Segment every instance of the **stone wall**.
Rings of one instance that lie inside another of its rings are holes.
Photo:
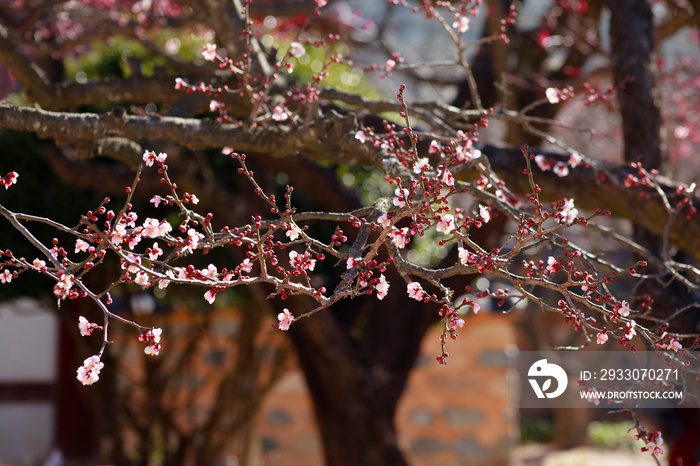
[[[478,315],[469,315],[458,339],[448,343],[449,358],[446,366],[438,364],[435,358],[440,352],[439,340],[440,328],[436,327],[424,339],[417,367],[412,373],[397,411],[397,426],[400,445],[412,465],[449,466],[506,466],[509,462],[509,452],[517,445],[518,423],[517,413],[508,409],[507,364],[507,351],[515,346],[515,331],[510,316],[482,312]],[[310,401],[301,374],[294,369],[277,385],[265,402],[257,428],[262,450],[262,464],[269,466],[305,466],[322,465],[322,455]]]

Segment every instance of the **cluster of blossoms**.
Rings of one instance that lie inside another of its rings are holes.
[[[94,355],[84,360],[84,364],[77,369],[77,379],[84,385],[91,385],[99,380],[99,374],[105,365],[100,360],[99,355]]]
[[[663,440],[661,432],[657,430],[652,430],[647,433],[644,429],[640,429],[640,430],[634,437],[635,440],[641,440],[645,442],[645,446],[641,447],[641,451],[649,451],[652,455],[657,456],[663,454],[663,449],[659,446],[663,444]]]
[[[0,185],[5,187],[6,191],[11,185],[16,184],[16,183],[19,177],[18,173],[17,173],[13,171],[13,172],[8,173],[5,177],[1,177],[0,180]]]

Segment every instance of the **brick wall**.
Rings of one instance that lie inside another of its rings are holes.
[[[397,411],[397,425],[400,446],[411,464],[436,466],[461,465],[495,466],[508,465],[509,452],[516,446],[518,430],[517,412],[508,410],[507,363],[507,351],[515,345],[515,331],[510,316],[482,312],[468,317],[458,339],[449,342],[448,351],[450,355],[447,366],[438,365],[435,358],[440,352],[439,342],[440,328],[434,328],[424,339],[417,367],[412,373]],[[257,428],[262,452],[262,463],[268,466],[313,466],[322,464],[322,454],[311,406],[301,374],[294,369],[277,385],[264,404]]]

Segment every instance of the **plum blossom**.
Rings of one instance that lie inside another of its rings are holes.
[[[149,343],[149,345],[144,348],[144,354],[152,356],[156,356],[160,353],[161,345],[162,328],[155,328],[146,331],[138,337],[139,341]]]
[[[206,278],[208,278],[214,280],[217,278],[218,272],[217,268],[214,264],[209,264],[206,269],[202,269],[201,271],[201,275]]]
[[[149,284],[149,277],[147,273],[141,271],[136,274],[136,276],[134,280],[135,283],[141,286],[148,286]]]
[[[546,89],[545,94],[546,97],[550,104],[555,104],[559,102],[560,102],[560,94],[558,89],[550,87]]]
[[[110,237],[111,242],[116,246],[120,245],[123,242],[127,235],[126,226],[121,224],[115,226]]]
[[[682,349],[683,348],[679,338],[678,337],[674,337],[670,339],[668,343],[657,343],[658,348],[663,350],[672,351],[676,351],[676,352]]]
[[[392,59],[388,59],[386,62],[386,69],[388,73],[392,73],[390,72],[395,68],[396,64],[396,61]]]
[[[285,308],[283,312],[279,313],[277,317],[279,322],[278,328],[283,331],[288,331],[292,322],[294,321],[294,317],[289,310]]]
[[[141,256],[136,256],[132,253],[128,253],[126,257],[124,262],[122,263],[121,268],[126,270],[130,273],[136,273],[140,271],[139,267],[138,267],[141,263]]]
[[[300,58],[302,56],[306,53],[304,46],[300,43],[295,41],[296,42],[292,42],[290,46],[289,53],[296,58]]]
[[[422,288],[419,282],[412,282],[407,285],[407,291],[409,297],[416,300],[421,301],[425,298],[427,294]]]
[[[0,274],[0,282],[4,284],[6,283],[10,283],[11,282],[13,277],[11,272],[9,270],[5,269]]]
[[[346,264],[346,269],[349,270],[353,268],[360,262],[360,258],[359,257],[357,258],[351,257],[347,259]]]
[[[209,104],[209,110],[210,112],[214,112],[225,107],[225,105],[221,102],[215,100],[211,100]]]
[[[398,188],[396,189],[395,190],[395,196],[396,196],[393,201],[394,205],[401,208],[406,206],[406,202],[408,199],[409,193],[408,189],[403,188]]]
[[[163,153],[155,154],[155,152],[146,150],[143,155],[143,160],[149,168],[154,165],[152,164],[156,161],[161,164],[164,163],[167,158],[167,154]]]
[[[72,274],[67,274],[60,272],[59,278],[53,288],[54,295],[62,299],[66,297],[69,293],[73,285],[73,281],[74,277]]]
[[[32,265],[37,269],[41,270],[41,271],[45,270],[46,266],[46,262],[37,258],[33,260]]]
[[[601,345],[607,342],[608,338],[608,337],[607,333],[603,332],[599,332],[597,335],[597,338],[596,343]]]
[[[547,265],[546,270],[550,272],[551,273],[555,273],[559,270],[560,266],[558,262],[554,257],[550,256],[547,260]]]
[[[248,273],[250,273],[252,270],[253,263],[252,262],[249,258],[245,258],[239,266],[241,271]]]
[[[90,336],[94,330],[101,328],[97,324],[89,322],[84,316],[79,316],[79,322],[78,326],[81,334],[81,336]]]
[[[448,214],[443,216],[437,224],[436,230],[445,234],[450,234],[455,228],[455,221],[453,215]]]
[[[212,62],[216,60],[216,54],[217,46],[214,44],[205,44],[202,49],[202,54],[205,60],[209,61],[213,61]]]
[[[379,283],[375,286],[375,288],[377,292],[377,298],[381,300],[388,294],[388,290],[390,286],[390,284],[386,281],[386,277],[382,274],[379,279]]]
[[[479,207],[479,215],[483,223],[487,223],[490,221],[491,217],[488,207],[480,204]]]
[[[569,173],[569,168],[567,164],[562,162],[557,162],[552,169],[555,174],[560,177],[566,177]]]
[[[429,159],[427,158],[419,158],[413,165],[413,169],[414,173],[418,174],[422,173],[425,169],[429,167]]]
[[[464,248],[460,247],[458,247],[458,252],[459,260],[462,265],[467,265],[471,263],[475,262],[475,255],[473,254],[468,250]]]
[[[144,224],[140,234],[144,237],[153,238],[161,237],[165,236],[172,231],[172,226],[165,220],[159,222],[157,219],[147,218],[144,222]]]
[[[410,238],[408,236],[408,228],[406,227],[400,229],[393,227],[389,235],[391,237],[392,241],[397,248],[402,249],[410,242]]]
[[[619,311],[618,309],[619,314],[623,317],[628,317],[630,314],[630,306],[628,302],[624,300],[620,303]]]
[[[291,224],[287,224],[287,228],[286,235],[290,240],[294,241],[299,238],[300,234],[301,236],[302,231],[296,224],[292,223]]]
[[[281,107],[279,106],[275,106],[273,110],[272,117],[273,120],[278,121],[284,121],[288,120],[289,116],[289,112]]]
[[[663,454],[663,449],[659,448],[663,443],[662,435],[660,431],[653,430],[649,432],[649,433],[646,439],[643,439],[646,443],[645,447],[642,448],[642,451],[649,451],[652,455],[657,456]],[[635,436],[635,439],[641,438],[639,436]]]
[[[150,248],[150,252],[148,253],[150,261],[151,260],[157,260],[159,256],[163,254],[163,250],[159,248],[158,242],[154,242],[152,247]]]
[[[208,290],[204,295],[205,300],[210,304],[213,304],[216,298],[216,294],[214,290]]]
[[[630,320],[627,324],[624,331],[627,338],[630,339],[636,335],[636,328],[635,330],[636,325],[636,321],[632,320]]]
[[[11,185],[16,184],[16,183],[19,176],[18,173],[13,171],[13,172],[8,173],[4,178],[0,178],[0,184],[4,186],[7,191]]]
[[[387,228],[391,226],[391,220],[387,214],[382,214],[382,215],[378,217],[377,221],[382,227]]]
[[[154,204],[154,208],[155,206],[157,208],[162,201],[163,200],[159,195],[155,195],[149,202]]]
[[[84,360],[84,365],[77,369],[77,379],[84,385],[90,385],[99,380],[99,374],[104,365],[100,360],[99,355],[94,355]]]
[[[355,133],[355,139],[359,140],[361,143],[365,143],[367,138],[366,134],[364,131],[360,130]]]
[[[198,243],[205,237],[192,228],[190,228],[187,233],[188,236],[184,246],[183,250],[191,253],[198,247]]]
[[[308,270],[313,271],[315,267],[316,260],[311,258],[310,254],[306,252],[303,255],[298,253],[295,251],[290,251],[289,255],[290,263],[295,269],[305,271],[303,270]]]
[[[318,8],[322,8],[327,5],[327,0],[314,0]]]
[[[469,28],[469,23],[470,21],[468,17],[463,15],[455,14],[455,21],[452,26],[455,29],[461,33],[465,33]]]
[[[578,211],[574,205],[574,199],[572,198],[565,201],[564,205],[559,215],[561,220],[559,221],[564,224],[570,224],[574,222],[578,215]]]
[[[450,171],[446,168],[445,169],[443,173],[441,181],[447,185],[448,186],[454,186],[455,181],[453,176]]]
[[[472,310],[473,313],[477,315],[480,310],[480,306],[481,307],[479,303],[474,301],[475,302],[471,302]]]
[[[574,168],[578,166],[583,162],[583,158],[581,154],[577,152],[570,153],[570,157],[568,162],[571,167]]]
[[[79,238],[76,240],[75,247],[75,253],[83,252],[87,251],[88,247],[89,247],[89,243]]]

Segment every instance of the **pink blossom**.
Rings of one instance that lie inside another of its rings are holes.
[[[382,215],[378,217],[377,222],[382,226],[386,228],[390,227],[391,225],[391,220],[387,214],[382,214]]]
[[[124,240],[127,235],[126,227],[122,224],[118,224],[120,225],[115,226],[112,232],[110,239],[112,243],[116,246],[120,245]]]
[[[303,255],[298,253],[295,251],[290,251],[289,255],[290,263],[294,268],[301,271],[308,270],[313,271],[315,267],[316,260],[311,258],[310,254],[306,252]]]
[[[296,224],[292,223],[291,224],[287,224],[287,228],[286,235],[290,240],[294,241],[299,238],[299,237],[302,233],[302,231]]]
[[[84,360],[84,365],[77,369],[77,379],[84,385],[90,385],[99,380],[99,374],[104,365],[100,360],[100,356],[94,355]]]
[[[5,269],[0,274],[0,282],[4,284],[6,283],[10,283],[11,282],[13,277],[11,272],[9,270]]]
[[[559,269],[559,264],[555,257],[550,256],[547,260],[547,264],[546,270],[552,273],[556,273]]]
[[[347,259],[346,264],[346,269],[349,270],[356,266],[358,263],[360,259],[361,258],[355,258],[351,257]]]
[[[154,152],[146,150],[143,155],[143,160],[148,167],[151,167],[156,159],[156,155]]]
[[[561,220],[560,223],[566,224],[570,224],[574,222],[578,215],[578,211],[574,205],[574,199],[572,198],[565,201],[564,205],[559,215]]]
[[[188,236],[183,250],[187,251],[191,253],[198,247],[198,243],[205,237],[192,228],[187,231]]]
[[[451,320],[451,325],[456,327],[463,328],[465,321],[461,318],[457,317],[453,317]]]
[[[396,65],[396,63],[394,60],[390,59],[386,61],[386,69],[389,74],[395,67]]]
[[[84,252],[88,250],[89,244],[83,240],[79,238],[76,240],[75,247],[75,253]]]
[[[279,322],[278,327],[281,330],[285,331],[289,330],[290,326],[295,319],[289,310],[285,308],[283,312],[279,313],[277,317]]]
[[[73,285],[74,276],[70,274],[60,273],[59,278],[53,289],[54,295],[58,297],[63,299],[68,295]]]
[[[483,222],[483,223],[487,223],[490,221],[491,217],[490,212],[487,206],[481,205],[479,205],[479,213],[480,217]]]
[[[458,247],[458,254],[460,262],[463,265],[467,265],[471,263],[475,262],[475,255],[473,254],[468,250],[464,248],[460,247]]]
[[[239,266],[242,271],[247,273],[251,273],[253,264],[252,262],[249,258],[245,258]]]
[[[5,186],[6,190],[12,185],[16,183],[19,176],[18,173],[13,171],[13,172],[8,173],[4,178],[0,178],[0,184]]]
[[[455,21],[452,26],[455,29],[461,33],[465,33],[469,28],[469,23],[470,21],[468,17],[457,14],[455,14]]]
[[[557,176],[562,177],[566,177],[569,173],[569,168],[567,164],[562,162],[558,162],[553,166],[553,171]]]
[[[295,41],[296,42],[292,42],[290,46],[289,53],[296,58],[300,58],[302,56],[306,53],[304,46],[300,43]]]
[[[601,345],[607,342],[608,338],[608,337],[607,333],[601,332],[600,331],[597,335],[597,344],[601,344]]]
[[[154,242],[152,247],[150,248],[149,257],[150,260],[157,260],[159,256],[163,254],[163,250],[159,248],[158,242]]]
[[[440,150],[440,145],[437,141],[433,140],[430,144],[428,150],[429,154],[434,154],[439,152]]]
[[[393,242],[397,248],[402,249],[410,242],[408,235],[408,228],[406,227],[399,229],[393,227],[391,232],[389,234]]]
[[[273,110],[272,119],[276,121],[285,121],[289,118],[289,114],[288,111],[279,106],[275,106]]]
[[[46,264],[46,262],[37,258],[33,260],[32,265],[37,269],[41,270],[41,271],[45,270]]]
[[[202,54],[205,60],[209,61],[213,61],[212,62],[216,60],[216,52],[217,48],[215,44],[205,44],[202,49]]]
[[[153,205],[157,208],[163,199],[158,195],[156,195],[148,202],[155,204]]]
[[[398,207],[402,207],[406,206],[406,201],[408,200],[409,192],[407,189],[403,188],[396,188],[395,191],[395,196],[396,196],[393,201],[393,204]]]
[[[318,8],[322,8],[327,5],[327,0],[314,0]]]
[[[620,304],[619,313],[622,317],[628,317],[631,311],[629,303],[627,301],[623,300]]]
[[[448,186],[454,186],[455,181],[453,176],[450,171],[446,168],[445,168],[441,179],[443,183],[444,183]]]
[[[361,130],[355,133],[355,139],[359,140],[361,143],[365,143],[367,138],[365,132]]]
[[[423,172],[426,168],[429,168],[429,159],[427,158],[421,158],[414,162],[413,169],[414,173],[419,174]]]
[[[158,356],[162,345],[155,343],[149,345],[144,348],[144,353],[147,355],[152,356]]]
[[[545,94],[547,99],[551,104],[555,104],[559,102],[560,102],[560,92],[558,89],[550,87],[546,89]]]
[[[213,304],[216,298],[216,293],[212,290],[208,290],[204,295],[205,300],[210,304]]]
[[[217,268],[214,264],[209,264],[206,269],[202,269],[201,271],[201,275],[206,278],[208,278],[214,280],[217,278],[218,272]]]
[[[222,103],[215,100],[211,100],[209,104],[209,110],[210,112],[214,112],[220,109],[224,108],[225,105]]]
[[[156,160],[159,164],[163,164],[166,160],[167,158],[167,154],[165,153],[159,153],[157,157],[156,156]]]
[[[447,234],[451,233],[455,228],[455,223],[453,215],[448,214],[443,216],[437,224],[436,229],[437,231],[442,233]]]
[[[386,280],[385,276],[382,274],[379,279],[379,283],[375,286],[375,288],[377,292],[377,298],[381,300],[388,294],[388,290],[390,286],[390,285]]]
[[[187,88],[187,85],[185,81],[181,78],[177,77],[175,80],[175,89],[178,90],[182,90]]]
[[[571,167],[574,168],[578,166],[583,162],[583,158],[580,153],[576,152],[572,152],[574,153],[570,154],[569,162],[568,162]]]
[[[630,320],[627,324],[624,331],[625,332],[625,336],[629,339],[636,335],[636,328],[635,330],[636,325],[636,321],[632,320]]]
[[[141,271],[136,274],[136,276],[134,282],[139,285],[142,286],[148,286],[149,284],[149,277],[147,273]]]
[[[79,322],[78,326],[81,334],[81,336],[90,336],[94,329],[98,328],[98,325],[90,322],[83,316],[79,316]]]
[[[425,291],[421,287],[420,283],[416,282],[412,282],[407,285],[408,296],[413,299],[420,301],[422,301],[426,295]]]
[[[126,257],[124,262],[122,263],[121,268],[126,270],[130,273],[136,273],[140,270],[138,266],[141,264],[141,256],[136,256],[132,253],[128,253]]]
[[[477,315],[480,310],[481,305],[477,302],[472,302],[471,304],[472,308],[472,312]]]

